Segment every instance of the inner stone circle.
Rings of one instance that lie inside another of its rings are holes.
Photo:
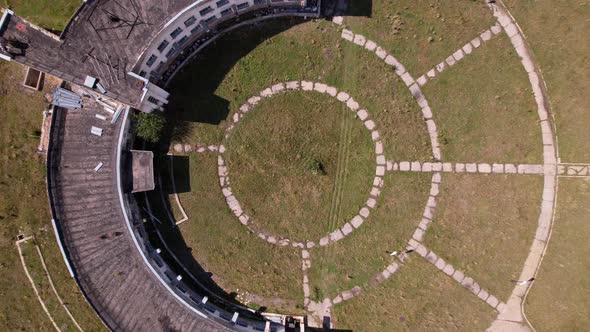
[[[219,151],[219,170],[220,184],[228,205],[241,223],[267,242],[284,246],[306,247],[321,246],[340,240],[362,224],[376,205],[385,169],[385,160],[381,141],[375,123],[369,119],[369,113],[347,94],[321,83],[301,81],[278,84],[249,99],[233,116],[231,125],[227,128],[224,142]],[[230,168],[232,173],[230,186]]]

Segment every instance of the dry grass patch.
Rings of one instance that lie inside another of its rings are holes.
[[[425,235],[425,245],[456,268],[461,270],[502,301],[506,301],[515,285],[509,280],[518,278],[535,234],[540,208],[543,178],[537,176],[447,174],[443,177],[439,199],[433,222]]]
[[[550,242],[539,273],[527,299],[525,310],[528,318],[536,329],[540,331],[576,331],[587,330],[590,326],[590,280],[587,274],[590,269],[590,261],[586,258],[590,256],[590,247],[587,242],[590,235],[590,225],[588,217],[590,213],[590,180],[567,178],[560,178],[559,183],[556,217]]]
[[[312,289],[317,289],[313,296],[320,295],[316,300],[322,300],[324,296],[332,298],[340,291],[346,290],[358,285],[367,286],[372,277],[390,264],[392,259],[385,251],[402,249],[419,223],[422,211],[426,203],[430,186],[430,174],[412,173],[392,173],[385,176],[385,186],[379,199],[377,206],[362,226],[344,239],[325,247],[316,248],[312,249],[312,267],[309,274]]]
[[[404,0],[400,1],[372,0],[372,17],[346,17],[345,22],[355,33],[362,34],[375,41],[401,61],[414,76],[418,77],[430,69],[494,24],[495,20],[491,12],[483,1],[460,0],[450,1],[441,0],[431,1],[422,1]]]
[[[73,331],[77,329],[73,322],[70,318],[53,291],[51,287],[40,258],[34,244],[33,240],[31,240],[20,244],[26,267],[33,281],[41,299],[46,307],[49,314],[57,326],[62,330],[68,330]],[[37,308],[44,314],[46,313],[42,309],[40,302]],[[47,326],[51,326],[49,322]]]
[[[376,288],[363,293],[359,296],[334,307],[334,320],[337,327],[357,331],[430,331],[434,330],[453,331],[483,331],[488,327],[496,316],[497,312],[459,285],[453,280],[419,257],[414,256],[388,280]]]
[[[500,34],[493,38],[453,67],[440,74],[423,88],[426,97],[430,102],[438,126],[443,159],[457,161],[504,162],[542,163],[542,142],[535,101],[531,93],[529,81],[516,53],[505,34]]]

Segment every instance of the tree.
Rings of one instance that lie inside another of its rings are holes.
[[[154,113],[149,113],[139,112],[134,115],[135,124],[135,128],[137,136],[138,136],[146,141],[154,143],[158,142],[161,138],[162,132],[166,124],[166,119],[161,115]]]

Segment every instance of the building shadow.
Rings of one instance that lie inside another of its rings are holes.
[[[191,192],[190,177],[190,160],[188,156],[169,155],[167,156],[162,156],[161,164],[163,164],[160,169],[166,172],[162,174],[174,174],[168,178],[162,178],[162,189],[165,195],[178,194]]]
[[[335,16],[347,16],[372,17],[372,0],[355,0],[322,0],[322,16],[327,18],[331,18]]]
[[[191,192],[190,159],[185,156],[166,156],[172,141],[190,137],[193,123],[205,123],[217,125],[228,118],[230,102],[215,93],[229,72],[238,61],[268,39],[297,25],[306,22],[304,18],[287,17],[278,19],[270,19],[239,28],[220,37],[199,52],[197,56],[177,74],[167,88],[170,93],[170,99],[164,114],[169,122],[161,143],[147,146],[155,152],[154,165],[156,190],[147,193],[134,195],[142,213],[142,217],[150,222],[144,223],[153,246],[157,248],[168,248],[160,254],[175,271],[189,271],[190,274],[183,273],[183,281],[198,292],[225,303],[242,309],[240,314],[259,316],[261,312],[251,312],[237,300],[237,294],[227,292],[214,281],[212,273],[208,271],[198,262],[199,254],[187,245],[172,213],[175,202],[170,201],[169,194]],[[170,159],[173,158],[174,184],[169,174]],[[145,213],[149,209],[152,215]],[[139,141],[135,144],[143,146]]]
[[[237,62],[269,38],[305,21],[301,18],[289,18],[267,20],[240,28],[220,37],[199,52],[197,56],[177,74],[167,88],[171,94],[169,103],[163,115],[167,118],[167,124],[161,143],[153,144],[136,141],[136,146],[154,151],[155,190],[134,196],[144,219],[148,221],[144,224],[152,245],[157,248],[167,248],[160,253],[168,265],[186,277],[182,281],[202,295],[207,295],[212,301],[243,309],[241,314],[259,316],[261,312],[249,313],[248,309],[237,300],[237,294],[227,292],[213,280],[213,274],[206,270],[198,261],[199,253],[195,253],[186,243],[173,215],[173,209],[169,194],[191,192],[190,158],[186,156],[167,156],[171,142],[190,136],[193,123],[205,123],[217,125],[228,117],[230,102],[216,94],[216,90]],[[174,174],[174,183],[169,172],[172,164]]]
[[[227,118],[230,112],[229,101],[217,95],[216,92],[228,73],[240,59],[247,55],[259,45],[274,36],[299,24],[306,22],[304,18],[294,17],[286,17],[264,20],[239,28],[219,37],[196,55],[172,80],[167,89],[170,93],[170,99],[165,112],[170,125],[167,134],[167,140],[177,140],[189,136],[191,128],[190,123],[204,123],[217,125]]]

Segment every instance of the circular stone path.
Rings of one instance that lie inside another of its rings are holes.
[[[233,115],[233,123],[226,129],[225,140],[227,141],[242,118],[249,112],[264,98],[268,98],[279,93],[284,93],[288,91],[299,91],[321,93],[332,97],[342,103],[353,112],[357,119],[361,121],[370,135],[373,142],[376,159],[375,176],[372,183],[372,188],[365,203],[359,210],[356,215],[341,227],[334,230],[319,239],[292,239],[260,229],[260,225],[255,225],[255,220],[245,213],[240,202],[234,194],[230,185],[229,169],[225,157],[226,148],[224,144],[219,147],[218,166],[218,175],[223,194],[229,207],[242,224],[261,238],[269,243],[284,246],[290,245],[301,248],[311,248],[317,245],[322,246],[338,241],[350,234],[368,218],[371,210],[375,207],[383,185],[383,177],[386,171],[386,162],[383,152],[383,145],[375,122],[370,119],[368,111],[364,109],[348,94],[344,92],[340,92],[335,88],[322,83],[316,83],[304,81],[293,81],[274,85],[264,90],[257,96],[252,97]]]

